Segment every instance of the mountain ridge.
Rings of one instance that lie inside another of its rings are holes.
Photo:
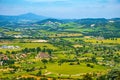
[[[25,13],[27,14],[15,15],[17,16],[11,15],[13,16],[7,15],[0,15],[0,21],[14,21],[12,22],[16,21],[27,20],[32,20],[30,21],[35,20],[35,21],[38,20],[42,20],[47,19],[47,17],[39,15],[38,15],[31,13]]]

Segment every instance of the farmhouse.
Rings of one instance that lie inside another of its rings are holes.
[[[22,36],[20,35],[14,35],[15,38],[22,38]]]
[[[5,57],[4,55],[3,60],[9,60],[9,59],[6,55]]]
[[[28,56],[26,54],[22,54],[21,53],[20,58],[26,58]]]
[[[0,54],[0,58],[1,62],[3,60],[9,60],[8,56],[3,54]]]
[[[35,41],[31,41],[34,42],[47,42],[47,40],[33,40]]]
[[[3,64],[3,60],[9,60],[9,59],[6,55],[2,54],[0,54],[0,66],[4,65]]]
[[[41,52],[35,57],[38,58],[42,59],[45,58],[50,58],[50,55],[46,53],[42,52]]]

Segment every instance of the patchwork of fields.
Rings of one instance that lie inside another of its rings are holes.
[[[61,41],[60,39],[53,42],[50,41],[52,40],[46,40],[49,42],[24,42],[24,43],[14,40],[11,42],[2,42],[1,41],[0,46],[4,45],[11,46],[18,46],[21,48],[17,49],[0,49],[0,52],[6,55],[7,54],[8,56],[8,51],[13,57],[9,57],[9,59],[11,59],[15,60],[15,63],[13,64],[7,65],[7,63],[2,66],[0,66],[0,74],[1,78],[5,78],[7,77],[10,79],[14,77],[12,76],[19,77],[17,76],[29,77],[33,77],[37,79],[38,79],[44,76],[42,76],[43,75],[49,78],[57,78],[59,77],[65,79],[70,78],[74,79],[78,78],[82,78],[87,73],[96,78],[101,75],[107,74],[114,66],[119,66],[116,62],[110,61],[114,59],[115,58],[109,57],[105,54],[109,52],[114,53],[113,56],[118,56],[120,52],[118,47],[115,48],[116,51],[110,51],[108,50],[112,50],[113,46],[119,45],[120,38],[116,38],[115,40],[109,39],[104,39],[100,40],[93,38],[88,37],[90,38],[88,38],[63,38]],[[48,54],[52,56],[49,58],[45,58],[45,61],[41,61],[44,59],[42,58],[35,58],[38,53],[37,52],[37,48],[40,48],[39,52],[43,52]],[[25,56],[21,58],[20,56],[17,56],[18,58],[19,59],[15,58],[16,54],[20,55],[25,54]],[[41,76],[35,76],[36,75],[40,72],[38,71],[41,71],[41,75],[40,73]],[[62,44],[58,44],[57,41],[60,42],[62,41]],[[27,51],[23,52],[25,51],[22,52],[23,49],[24,51],[26,47],[27,49]],[[106,48],[106,51],[104,52],[103,48]],[[70,43],[70,44],[65,43],[66,41]],[[11,52],[16,52],[15,54]],[[74,51],[75,48],[77,51]],[[74,48],[74,49],[70,49],[73,48]],[[33,52],[32,50],[33,48]]]
[[[19,20],[15,22],[14,21],[2,22],[5,24],[0,24],[0,80],[120,80],[120,28],[119,30],[120,20],[118,19],[72,19],[64,20],[50,19],[46,19],[46,20],[35,22],[36,21],[30,22],[20,21],[19,23]],[[112,22],[110,21],[113,20]]]

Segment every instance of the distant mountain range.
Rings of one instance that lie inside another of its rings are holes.
[[[60,21],[60,20],[55,19],[54,20],[52,19],[48,19],[51,17],[49,17],[38,15],[31,13],[27,13],[25,14],[18,15],[16,16],[4,15],[0,15],[0,22],[3,21],[16,21],[29,20],[33,20],[38,21],[45,20],[42,22],[46,21],[48,21],[44,19],[46,19],[54,21],[58,20],[56,21]],[[62,21],[67,22],[79,21],[83,22],[81,21],[87,21],[85,22],[92,21],[105,21],[109,19],[101,18],[87,18],[85,19],[61,19],[61,22]],[[113,18],[108,20],[112,20],[116,21],[120,20],[120,18]]]
[[[0,26],[13,26],[11,27],[16,26],[22,26],[20,25],[25,26],[31,26],[32,24],[39,25],[48,24],[46,25],[50,24],[48,25],[52,24],[50,25],[57,24],[61,24],[70,23],[74,23],[80,25],[84,25],[86,27],[90,27],[92,25],[99,26],[103,26],[103,27],[110,22],[111,23],[113,23],[109,25],[111,25],[115,24],[117,28],[118,27],[119,29],[120,22],[120,18],[104,19],[106,18],[93,18],[79,19],[56,19],[43,16],[34,14],[32,13],[26,13],[28,14],[24,14],[16,16],[12,16],[0,15]]]
[[[16,16],[11,16],[7,15],[9,16],[4,15],[0,15],[0,22],[7,21],[14,21],[12,22],[17,21],[37,21],[47,19],[48,17],[43,16],[34,14],[32,13],[26,13],[28,14],[24,14]]]
[[[59,19],[61,20],[57,19],[52,19],[49,17],[38,15],[31,13],[25,13],[27,14],[23,14],[16,16],[4,15],[0,15],[0,22],[4,21],[7,22],[14,21],[12,22],[16,21],[14,22],[19,21],[42,21],[43,22],[50,21],[57,22],[55,21],[60,22],[72,22],[85,23],[83,22],[87,23],[98,22],[100,23],[104,21],[105,22],[107,22],[107,20],[120,21],[120,18],[104,19],[106,18],[93,18],[79,19]]]

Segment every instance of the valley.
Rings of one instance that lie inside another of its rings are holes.
[[[6,22],[1,22],[5,25],[1,24],[0,27],[0,80],[54,80],[109,80],[115,78],[115,80],[116,80],[120,79],[120,74],[119,76],[120,70],[120,20],[119,18],[109,19],[103,19],[99,18],[101,19],[77,19],[73,20],[69,19],[64,19],[60,20],[56,19],[46,19],[39,21],[35,21],[33,20],[28,22],[24,21],[20,21],[12,22],[14,21]],[[114,73],[115,75],[112,74]]]

